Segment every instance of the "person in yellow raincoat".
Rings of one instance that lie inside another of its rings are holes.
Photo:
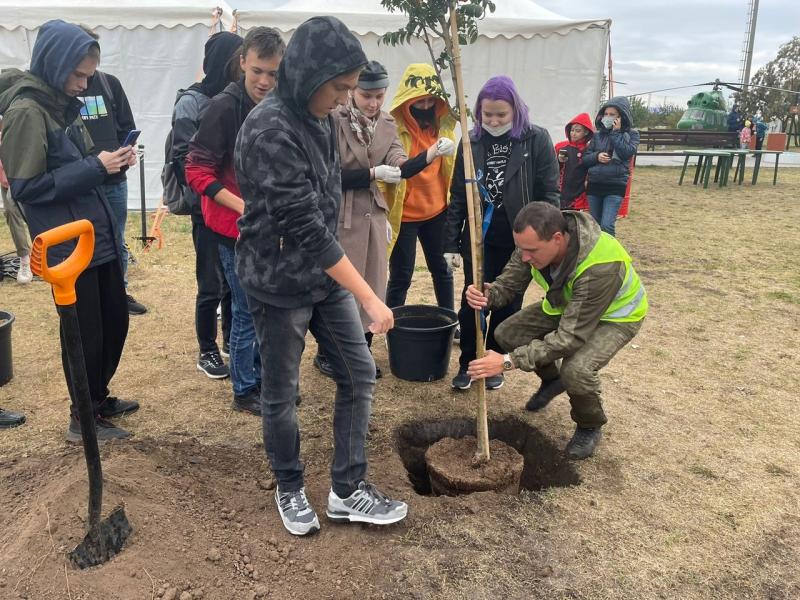
[[[404,306],[414,271],[417,240],[421,243],[429,272],[432,277],[437,304],[441,307],[454,309],[453,274],[444,260],[444,233],[450,185],[454,164],[453,154],[438,157],[423,171],[411,179],[403,180],[397,185],[387,186],[386,197],[390,209],[389,222],[394,233],[390,249],[389,276],[385,303],[390,307]],[[415,77],[426,78],[435,76],[434,68],[427,64],[411,64],[405,70],[390,108],[390,114],[395,120],[399,137],[407,156],[416,156],[444,137],[451,140],[455,149],[454,120],[445,101],[431,94],[423,81],[417,80],[409,81]]]

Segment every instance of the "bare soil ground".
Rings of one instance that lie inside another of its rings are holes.
[[[448,380],[418,385],[386,376],[377,384],[369,445],[372,480],[411,504],[407,521],[388,528],[334,525],[321,516],[322,532],[307,539],[294,539],[284,531],[275,509],[258,419],[230,411],[230,382],[211,381],[195,370],[193,257],[188,219],[168,217],[165,249],[138,254],[139,265],[130,269],[131,292],[151,310],[132,319],[127,346],[111,392],[141,401],[143,409],[121,422],[136,434],[131,442],[104,445],[105,513],[123,501],[135,531],[123,553],[105,565],[81,572],[67,565],[66,553],[83,537],[87,488],[82,449],[64,444],[68,399],[60,364],[57,317],[45,283],[0,282],[0,308],[13,312],[14,379],[0,390],[0,406],[28,414],[26,426],[0,432],[0,598],[62,599],[449,598],[710,598],[792,599],[800,597],[800,434],[798,428],[800,277],[797,273],[800,170],[782,169],[779,184],[704,190],[677,183],[677,169],[638,168],[631,215],[618,225],[618,236],[631,253],[650,294],[651,313],[640,335],[601,373],[609,421],[597,456],[574,465],[559,455],[574,429],[564,395],[539,415],[526,413],[522,406],[538,384],[536,376],[514,372],[501,390],[489,393],[495,435],[523,452],[527,462],[520,496],[483,493],[455,499],[418,494],[420,482],[409,479],[402,461],[414,462],[407,443],[461,428],[466,435],[473,414],[472,395],[453,392]],[[313,339],[302,364],[300,419],[309,498],[322,514],[329,485],[333,384],[312,369]],[[420,257],[410,299],[430,303],[433,289]],[[388,372],[386,347],[377,339],[376,360]],[[0,250],[12,249],[7,229],[0,226]]]

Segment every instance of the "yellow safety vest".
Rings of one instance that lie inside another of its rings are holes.
[[[625,266],[625,277],[622,285],[600,320],[610,322],[636,322],[641,320],[646,316],[648,309],[648,302],[645,290],[632,264],[631,258],[619,242],[612,235],[602,232],[597,242],[586,258],[577,267],[574,274],[565,285],[563,291],[564,298],[567,304],[571,299],[573,294],[573,285],[576,279],[587,269],[593,265],[613,262],[623,262]],[[543,313],[553,316],[561,315],[564,311],[564,307],[553,307],[545,296],[542,305]],[[532,268],[533,279],[547,292],[550,287],[545,278],[536,268]]]

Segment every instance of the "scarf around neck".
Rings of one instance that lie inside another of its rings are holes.
[[[368,148],[370,147],[373,141],[378,119],[378,115],[371,119],[365,116],[356,106],[352,94],[349,98],[347,105],[350,126],[360,144]]]

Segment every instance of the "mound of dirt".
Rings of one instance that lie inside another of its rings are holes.
[[[10,559],[0,567],[0,598],[129,600],[159,598],[166,600],[354,597],[346,561],[341,560],[343,547],[355,552],[365,541],[381,540],[381,534],[363,539],[360,526],[332,528],[300,544],[283,530],[274,507],[274,481],[267,471],[263,449],[256,446],[246,448],[205,446],[192,438],[165,441],[147,440],[106,445],[102,448],[104,477],[103,517],[117,504],[124,504],[134,531],[120,554],[103,565],[81,571],[70,565],[67,553],[83,539],[88,497],[85,462],[80,447],[63,449],[57,456],[14,458],[0,476],[0,554]],[[381,568],[382,558],[372,557],[373,568]],[[313,495],[317,505],[327,489]]]
[[[523,456],[512,447],[499,440],[493,439],[489,443],[491,460],[482,464],[475,464],[474,457],[477,446],[476,437],[466,436],[458,439],[445,438],[432,445],[425,454],[426,461],[433,491],[438,494],[449,495],[465,494],[484,491],[495,491],[514,494],[518,493],[524,462]]]

